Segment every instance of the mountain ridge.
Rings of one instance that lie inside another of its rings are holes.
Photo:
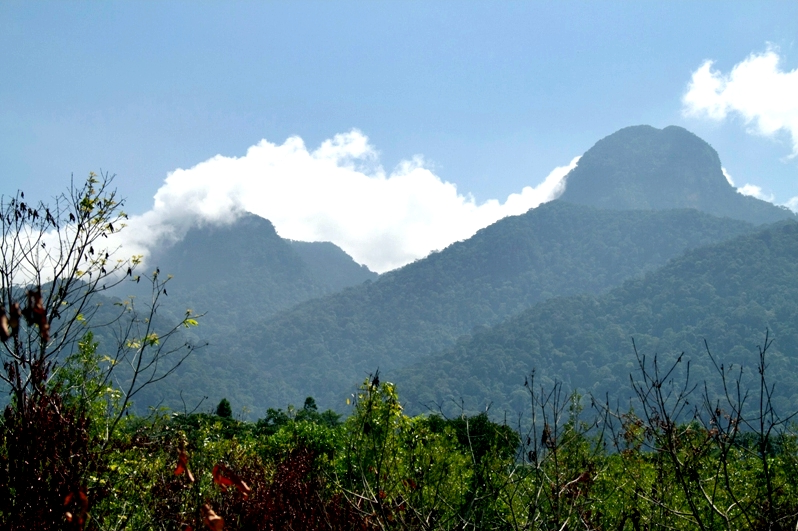
[[[216,326],[213,345],[182,367],[174,385],[199,395],[215,392],[214,400],[224,396],[254,411],[300,401],[312,394],[323,407],[335,407],[353,386],[379,367],[386,374],[453,347],[461,337],[498,323],[552,298],[566,296],[595,296],[659,267],[688,250],[753,232],[763,220],[794,218],[788,211],[737,193],[724,178],[717,153],[707,143],[683,129],[634,126],[598,141],[568,176],[563,197],[516,216],[510,216],[478,231],[473,237],[365,283],[320,297],[310,296],[292,306],[265,312],[244,282],[235,286],[236,296],[221,304],[226,320],[221,327],[212,315],[211,327]],[[288,271],[296,271],[296,256],[310,247],[281,240],[279,248],[294,247],[293,259],[283,264]],[[329,262],[321,247],[315,247],[317,270]],[[618,208],[596,208],[583,203],[614,201]],[[244,267],[236,277],[251,277],[251,267]],[[692,208],[671,209],[674,204]],[[258,248],[250,241],[242,244]]]
[[[303,303],[259,321],[223,344],[212,346],[214,355],[198,353],[197,363],[213,369],[219,392],[253,409],[276,404],[297,403],[312,394],[324,408],[338,404],[349,388],[375,369],[390,370],[451,346],[476,326],[492,325],[556,294],[598,293],[662,264],[688,248],[723,240],[753,230],[753,226],[744,222],[717,218],[694,210],[654,211],[607,211],[555,201],[521,215],[507,218],[480,231],[472,238],[395,271],[383,274],[375,281]],[[240,380],[239,374],[259,375],[255,380]]]
[[[358,264],[341,249],[329,242],[296,242],[281,238],[270,221],[248,212],[229,225],[207,225],[190,229],[182,240],[149,256],[146,262],[172,277],[169,281],[170,296],[163,300],[165,307],[179,315],[187,308],[206,314],[200,336],[220,339],[232,326],[259,320],[307,300],[323,296],[353,285],[377,278],[377,274]]]
[[[798,355],[798,244],[798,222],[784,221],[752,234],[691,250],[659,269],[625,283],[601,296],[585,295],[549,299],[496,326],[462,338],[455,347],[384,376],[395,382],[411,410],[422,411],[425,404],[445,404],[464,399],[470,411],[480,411],[490,402],[500,411],[521,409],[526,395],[521,384],[533,369],[540,383],[550,386],[556,381],[564,381],[570,389],[623,401],[633,394],[628,381],[637,369],[631,339],[642,355],[660,355],[661,367],[666,367],[682,352],[687,352],[695,382],[711,376],[713,370],[704,352],[704,338],[721,363],[746,367],[746,375],[756,375],[756,346],[762,344],[766,329],[776,341],[770,353],[771,373],[780,376],[781,386],[777,404],[790,411],[798,408],[798,396],[791,391],[798,382],[794,368]],[[673,375],[677,381],[686,376],[684,366]]]

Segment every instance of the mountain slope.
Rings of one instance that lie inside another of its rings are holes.
[[[581,296],[551,299],[491,329],[464,339],[454,348],[392,374],[403,397],[421,410],[421,404],[446,404],[464,397],[467,406],[476,410],[491,402],[495,411],[523,409],[528,399],[522,384],[526,375],[535,368],[539,380],[550,385],[555,379],[602,399],[607,395],[618,400],[631,396],[629,377],[637,368],[631,341],[633,337],[640,352],[649,356],[658,352],[666,365],[684,350],[692,360],[690,370],[694,381],[717,379],[704,352],[704,338],[726,368],[732,363],[746,366],[745,377],[756,376],[757,345],[762,345],[767,328],[775,342],[770,353],[770,374],[780,380],[778,405],[785,411],[798,407],[796,363],[798,359],[798,223],[783,222],[756,234],[744,235],[734,240],[694,250],[641,279],[632,280],[602,296]],[[683,377],[683,371],[676,371],[676,379]]]
[[[302,260],[309,273],[323,286],[334,292],[342,289],[360,284],[368,280],[375,280],[378,275],[370,270],[364,265],[357,265],[351,257],[340,248],[330,242],[308,242],[288,240],[289,245]]]
[[[581,157],[577,166],[566,176],[566,188],[560,199],[569,202],[610,209],[656,209],[693,208],[719,216],[743,220],[757,224],[770,223],[783,219],[795,219],[795,215],[788,210],[755,198],[739,194],[725,179],[717,152],[706,142],[683,128],[670,126],[661,130],[645,125],[624,128],[599,141]]]
[[[170,296],[162,300],[166,308],[175,312],[182,312],[187,308],[206,313],[200,333],[204,336],[228,333],[234,326],[263,319],[303,301],[329,294],[349,286],[377,278],[376,274],[357,264],[339,248],[328,242],[295,242],[282,239],[276,232],[271,222],[253,214],[246,214],[230,225],[192,228],[181,241],[152,255],[148,260],[149,268],[159,267],[163,274],[173,275],[168,287]]]
[[[473,237],[373,281],[287,309],[293,302],[317,296],[319,289],[312,277],[326,276],[328,285],[345,277],[324,268],[335,260],[325,249],[280,241],[270,225],[270,241],[243,240],[244,251],[233,262],[214,265],[215,276],[204,278],[191,259],[182,261],[188,273],[180,275],[206,284],[195,289],[195,308],[214,300],[205,326],[211,325],[213,345],[185,367],[174,386],[199,396],[209,393],[255,409],[300,402],[308,395],[315,395],[324,408],[337,404],[346,390],[378,367],[389,372],[452,346],[458,338],[477,327],[493,325],[555,295],[598,294],[659,266],[690,248],[721,241],[754,230],[751,224],[796,217],[786,210],[739,194],[724,179],[717,153],[698,137],[676,126],[658,130],[644,125],[622,130],[596,143],[569,175],[564,197],[522,215],[503,219]],[[206,246],[204,254],[216,254],[237,235],[229,235]],[[695,210],[664,210],[686,206],[729,217],[721,219]],[[258,292],[258,283],[275,287],[267,297]],[[277,260],[262,278],[259,264]],[[191,240],[186,240],[186,252],[196,252]],[[212,299],[206,296],[208,289],[223,296]]]
[[[235,334],[198,355],[194,371],[186,371],[176,385],[186,391],[212,378],[214,392],[255,409],[302,400],[312,394],[324,408],[338,404],[349,388],[378,367],[384,371],[405,365],[449,346],[475,326],[494,324],[552,296],[582,293],[598,293],[660,265],[689,248],[727,239],[752,230],[752,226],[743,222],[717,218],[692,210],[670,211],[604,211],[554,201],[520,216],[507,218],[477,233],[474,237],[370,282],[321,299],[311,300],[251,327],[239,328]],[[240,378],[244,374],[258,377]]]

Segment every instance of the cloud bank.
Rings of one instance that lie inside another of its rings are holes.
[[[787,72],[780,68],[781,59],[774,48],[760,54],[752,54],[743,61],[734,66],[729,74],[725,75],[719,71],[713,69],[713,61],[705,61],[693,74],[686,93],[683,97],[683,113],[687,116],[705,116],[720,122],[732,113],[742,117],[753,133],[772,137],[779,132],[785,132],[790,135],[792,143],[792,157],[798,156],[798,68]]]
[[[155,195],[153,208],[142,215],[131,217],[128,228],[121,232],[123,253],[146,255],[151,246],[178,241],[194,225],[230,223],[244,212],[251,212],[270,220],[283,238],[307,241],[332,241],[359,262],[378,272],[396,268],[472,235],[478,230],[506,216],[520,214],[562,194],[565,175],[577,165],[578,157],[565,166],[555,168],[541,183],[512,194],[502,203],[494,198],[478,205],[472,196],[460,194],[454,184],[442,180],[426,167],[420,156],[403,162],[388,175],[380,165],[377,152],[362,132],[354,130],[325,141],[311,152],[300,137],[291,137],[279,145],[263,140],[241,157],[216,156],[191,168],[172,171]]]

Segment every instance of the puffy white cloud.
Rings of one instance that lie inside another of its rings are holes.
[[[735,188],[737,192],[743,195],[752,196],[759,199],[773,203],[775,202],[775,197],[772,193],[768,194],[764,192],[760,186],[755,185],[748,183],[740,187],[737,187],[732,177],[724,167],[721,167],[722,172],[728,183]]]
[[[519,214],[559,196],[564,188],[563,177],[577,164],[578,156],[569,165],[556,168],[536,187],[528,186],[510,196],[502,203],[494,199],[478,204],[472,196],[459,194],[454,184],[442,180],[426,167],[421,157],[403,162],[388,175],[379,164],[377,152],[361,132],[354,130],[325,141],[315,150],[309,151],[300,137],[291,137],[279,146],[264,140],[248,149],[246,155],[237,158],[218,155],[191,168],[172,171],[155,195],[153,208],[143,215],[132,217],[121,241],[127,254],[146,254],[152,246],[180,239],[190,227],[207,223],[230,223],[242,212],[251,212],[271,220],[281,237],[307,241],[333,241],[357,261],[380,273],[398,267],[472,235],[478,230],[506,216]]]
[[[741,187],[737,188],[738,193],[745,195],[754,197],[771,203],[775,203],[775,196],[771,193],[765,193],[760,186],[755,185],[747,183]]]
[[[705,61],[694,73],[682,101],[684,114],[688,116],[704,116],[720,121],[733,113],[742,117],[754,133],[769,136],[781,131],[788,133],[792,141],[792,156],[798,155],[798,69],[787,71],[781,70],[781,60],[776,50],[771,48],[760,54],[753,54],[733,67],[730,73],[726,75],[717,70],[713,70],[713,61]]]

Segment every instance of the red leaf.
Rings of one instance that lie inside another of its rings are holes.
[[[223,492],[226,492],[228,486],[234,486],[246,499],[249,495],[251,489],[242,478],[231,471],[228,467],[221,463],[214,465],[213,472],[212,471],[214,483],[218,484]]]
[[[194,483],[194,477],[187,464],[188,460],[188,456],[184,450],[180,450],[178,457],[178,461],[174,473],[176,475],[180,475],[185,472],[190,482]]]
[[[71,492],[64,498],[64,507],[70,506],[75,499],[75,494],[77,494],[77,501],[79,505],[80,512],[76,519],[75,515],[70,511],[65,511],[64,517],[67,522],[72,523],[77,519],[78,529],[83,529],[88,513],[89,501],[84,487],[82,487],[75,492]]]

